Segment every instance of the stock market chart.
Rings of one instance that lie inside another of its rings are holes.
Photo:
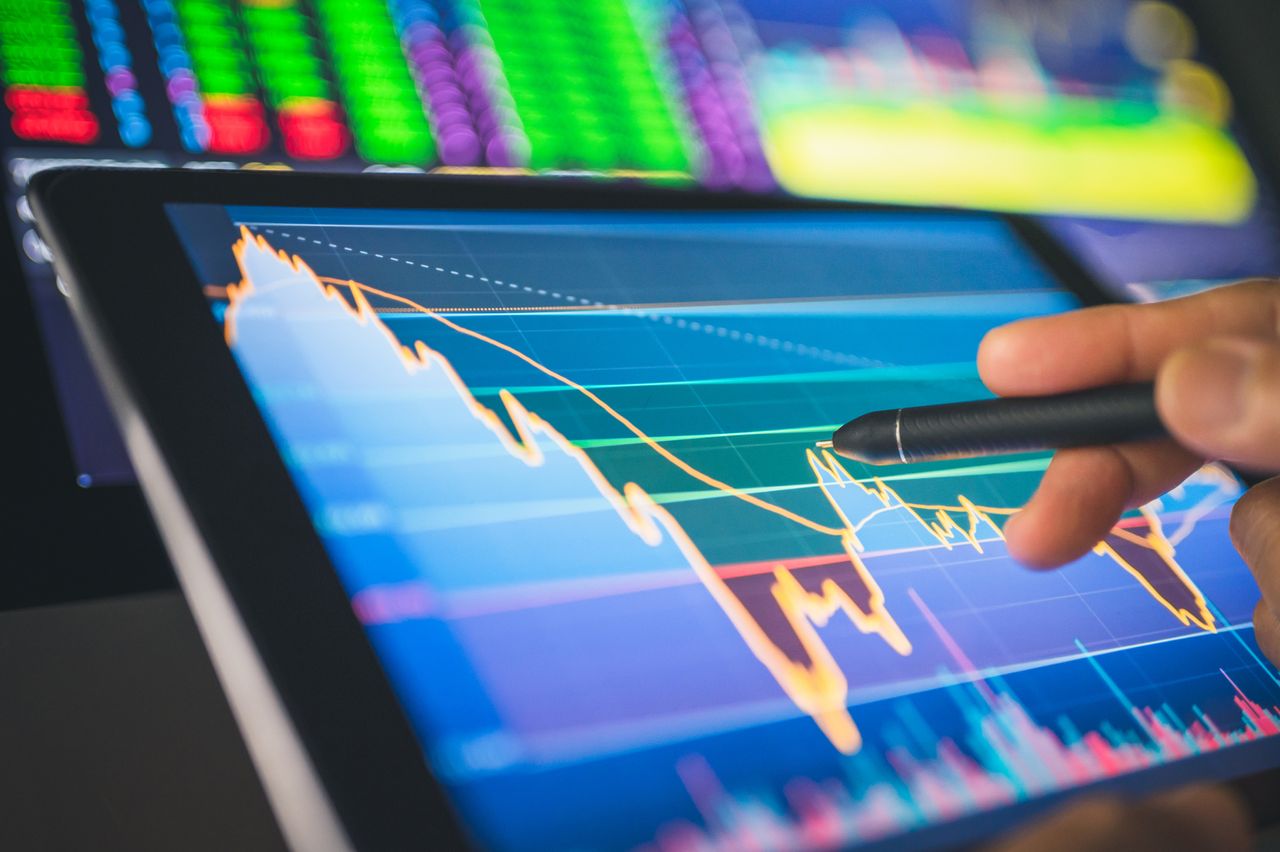
[[[1169,494],[1128,514],[1090,554],[1058,572],[1027,572],[1005,553],[1001,525],[1033,489],[1048,459],[1040,455],[876,469],[835,458],[818,446],[837,424],[861,411],[982,395],[971,357],[982,334],[996,323],[1074,306],[997,219],[940,215],[537,213],[317,210],[173,205],[170,212],[228,342],[431,762],[480,840],[501,848],[824,848],[942,825],[970,813],[1001,813],[1046,794],[1197,758],[1234,772],[1266,758],[1280,724],[1280,681],[1256,651],[1249,622],[1257,591],[1227,538],[1226,517],[1240,487],[1227,471],[1208,466]]]

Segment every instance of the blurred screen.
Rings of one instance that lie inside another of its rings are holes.
[[[1052,217],[1055,230],[1109,283],[1142,296],[1279,270],[1270,196],[1251,168],[1247,143],[1234,132],[1231,93],[1204,58],[1190,21],[1172,5],[1151,0],[839,0],[74,0],[0,0],[0,85],[9,119],[1,137],[15,239],[40,320],[83,485],[131,480],[128,462],[71,323],[22,193],[32,173],[59,164],[561,174],[567,172],[857,200],[1012,210]]]
[[[972,352],[992,325],[1078,305],[1000,219],[984,214],[434,211],[173,205],[168,209],[224,338],[432,768],[480,845],[497,849],[825,849],[889,838],[955,843],[1008,827],[1050,795],[1108,781],[1128,792],[1274,766],[1280,741],[1280,682],[1257,650],[1250,621],[1258,589],[1230,542],[1227,517],[1241,487],[1214,465],[1121,519],[1090,554],[1057,571],[1027,571],[1005,551],[1002,527],[1040,481],[1048,453],[873,468],[837,458],[819,446],[844,419],[867,411],[982,396]]]

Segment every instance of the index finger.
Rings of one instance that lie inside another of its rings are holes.
[[[1252,280],[1196,295],[1154,304],[1102,306],[1053,316],[1021,320],[991,331],[983,340],[978,352],[978,369],[988,389],[999,395],[1035,395],[1060,393],[1101,385],[1153,379],[1162,361],[1175,350],[1200,339],[1216,335],[1275,335],[1280,332],[1280,281]]]

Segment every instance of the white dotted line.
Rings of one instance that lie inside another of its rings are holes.
[[[745,332],[709,323],[675,317],[669,314],[650,312],[637,309],[623,309],[623,313],[680,328],[767,348],[845,365],[867,367],[880,367],[889,366],[886,362],[861,356],[854,355],[774,337]]]
[[[741,331],[709,323],[675,317],[671,314],[627,308],[516,283],[441,267],[336,244],[259,226],[249,226],[254,230],[314,244],[418,267],[430,271],[477,280],[515,290],[588,306],[598,307],[696,332],[700,332],[731,340],[844,365],[864,367],[883,367],[892,365],[879,360],[799,343],[793,341]]]

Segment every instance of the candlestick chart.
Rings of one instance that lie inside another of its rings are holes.
[[[202,236],[193,252],[216,312],[339,572],[439,770],[484,809],[486,785],[506,785],[518,767],[575,775],[612,762],[663,761],[683,804],[653,805],[655,842],[664,849],[738,840],[763,825],[797,847],[879,836],[1256,740],[1276,731],[1276,684],[1245,637],[1255,589],[1222,535],[1236,480],[1216,467],[1202,470],[1176,491],[1127,515],[1090,554],[1060,572],[1030,573],[1005,554],[1001,526],[1032,489],[1047,459],[1037,456],[872,470],[837,458],[817,445],[840,419],[863,409],[982,393],[962,354],[996,320],[1070,306],[992,220],[844,228],[837,220],[708,219],[681,237],[669,216],[509,218],[490,228],[457,213],[421,221],[355,212],[237,208],[225,213],[221,243]],[[1194,700],[1179,712],[1119,687],[1110,661],[1173,646],[1220,649]],[[1044,677],[1095,677],[1132,731],[1074,708],[1072,733],[1039,710],[1067,700]],[[748,793],[717,740],[762,744],[753,778],[789,779],[782,802]],[[860,784],[803,786],[814,770],[779,765],[845,760],[869,772]],[[948,284],[962,269],[982,269],[998,290]],[[915,745],[893,742],[906,712]],[[430,688],[431,671],[451,679],[449,690]],[[779,757],[781,729],[796,755]],[[1016,686],[1039,683],[1032,703]]]

